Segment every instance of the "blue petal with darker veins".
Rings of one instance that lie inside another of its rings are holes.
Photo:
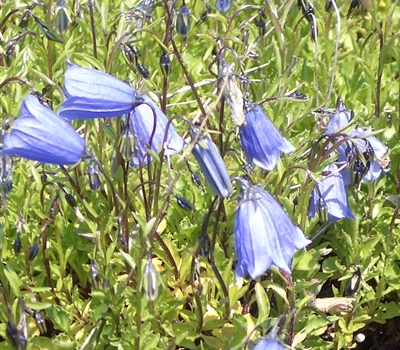
[[[308,245],[310,241],[306,239],[300,229],[293,224],[281,206],[270,194],[259,187],[250,185],[247,181],[241,179],[243,195],[237,210],[234,229],[235,248],[238,262],[236,268],[236,276],[239,278],[249,275],[254,279],[262,275],[273,265],[284,270],[291,274],[291,262],[296,249],[301,249]]]
[[[335,221],[346,218],[354,220],[356,219],[353,214],[347,203],[347,197],[346,190],[342,175],[338,170],[338,167],[334,164],[330,164],[324,168],[323,172],[329,172],[329,175],[324,178],[316,184],[327,207],[328,211],[328,221]],[[313,217],[317,215],[318,211],[319,199],[320,197],[317,190],[313,189],[311,195],[309,209],[309,217]]]
[[[264,113],[260,106],[255,104],[247,103],[245,116],[246,124],[239,127],[240,133],[240,139],[242,148],[245,153],[248,163],[252,164],[253,163],[260,167],[270,171],[274,169],[280,157],[281,153],[291,153],[296,149],[284,138],[281,135],[274,125]]]
[[[144,103],[141,104],[135,108],[134,112],[131,113],[129,119],[129,123],[135,135],[135,146],[134,155],[130,165],[135,166],[143,166],[147,164],[149,159],[147,151],[149,147],[152,151],[156,153],[160,152],[163,145],[164,144],[164,155],[169,156],[181,151],[184,145],[184,141],[181,136],[178,135],[172,123],[169,123],[168,130],[168,137],[167,135],[165,145],[164,141],[166,130],[168,123],[168,119],[155,102],[145,95],[141,95],[140,97]]]
[[[221,197],[227,197],[233,192],[231,181],[225,164],[216,146],[209,136],[205,136],[201,135],[192,152],[198,163],[208,183],[215,194]],[[192,127],[191,131],[192,139],[197,132],[196,128]]]
[[[4,147],[0,154],[23,157],[27,159],[44,163],[59,165],[65,165],[74,164],[80,161],[84,155],[86,148],[84,140],[78,134],[65,120],[48,108],[40,104],[37,98],[32,95],[28,95],[23,101],[20,112],[19,118],[14,122],[10,133],[5,135],[4,142]]]
[[[128,113],[133,109],[136,93],[135,89],[119,79],[109,74],[93,69],[85,68],[69,63],[65,76],[64,86],[67,99],[62,105],[59,112],[66,120],[114,117],[121,116]]]

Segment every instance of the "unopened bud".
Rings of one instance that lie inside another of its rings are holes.
[[[130,162],[132,160],[134,153],[134,144],[135,136],[130,127],[128,122],[123,129],[119,141],[119,149],[121,156],[126,162]]]
[[[140,74],[143,78],[148,79],[150,78],[150,73],[147,67],[140,63],[137,63],[136,66],[137,69]]]
[[[86,173],[88,175],[89,181],[89,185],[91,190],[94,191],[98,191],[101,187],[101,183],[99,173],[99,171],[96,166],[92,163],[90,163]]]
[[[154,301],[157,299],[158,295],[158,273],[154,266],[154,265],[151,259],[148,259],[145,266],[144,273],[144,278],[143,282],[145,293],[149,301]]]
[[[165,77],[169,76],[171,72],[171,62],[170,58],[168,54],[164,52],[160,57],[160,63],[159,61],[160,67],[162,72]]]
[[[45,320],[40,312],[34,310],[33,317],[38,328],[41,334],[43,334],[47,333],[47,328]]]
[[[185,210],[188,211],[194,211],[195,209],[192,203],[188,202],[190,201],[184,197],[174,194],[175,197],[179,206]]]
[[[185,38],[187,37],[190,30],[190,17],[191,13],[188,7],[184,4],[177,10],[176,30],[177,32],[181,37]]]

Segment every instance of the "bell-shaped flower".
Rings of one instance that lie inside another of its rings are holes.
[[[277,328],[279,323],[281,319],[281,316],[280,316],[272,329],[268,334],[267,337],[259,341],[255,347],[254,346],[253,350],[284,350],[284,347],[278,335],[277,334]]]
[[[239,126],[241,145],[249,164],[253,163],[262,168],[271,171],[276,166],[282,152],[287,154],[294,151],[295,149],[280,133],[274,125],[265,114],[259,105],[247,102],[245,106],[245,113],[246,125]]]
[[[216,0],[216,6],[217,10],[221,13],[224,13],[230,10],[232,4],[232,0]]]
[[[257,345],[252,349],[255,350],[284,350],[284,346],[277,340],[269,339],[262,339],[262,340],[257,343]]]
[[[17,156],[31,160],[49,164],[62,165],[74,164],[80,161],[85,154],[86,149],[84,140],[78,134],[65,120],[48,108],[40,104],[37,98],[32,95],[28,95],[23,101],[20,112],[20,117],[14,122],[10,133],[5,136],[4,141],[4,147],[0,155]]]
[[[372,129],[363,130],[361,127],[357,126],[351,133],[347,142],[339,146],[337,149],[339,156],[339,162],[346,162],[348,165],[346,169],[341,170],[345,185],[356,184],[360,182],[361,180],[369,182],[373,181],[379,178],[382,172],[387,170],[383,170],[380,162],[384,157],[388,150],[388,148],[378,139],[374,136],[366,136],[372,134]],[[350,149],[355,159],[353,162],[349,162],[348,155]],[[360,155],[361,153],[364,159],[361,159]]]
[[[111,75],[94,69],[85,68],[69,63],[69,66],[65,74],[65,79],[64,86],[67,99],[60,108],[59,113],[62,117],[68,120],[79,119],[90,119],[95,118],[118,117],[127,114],[133,110],[136,95],[136,91],[126,83]]]
[[[194,147],[192,152],[198,163],[208,183],[215,194],[221,197],[228,197],[232,192],[232,184],[225,164],[216,146],[209,136],[201,135]],[[195,137],[198,132],[198,128],[191,126],[190,131],[192,139]]]
[[[377,179],[381,175],[382,169],[378,161],[378,160],[382,159],[389,149],[378,139],[374,136],[365,136],[373,133],[371,128],[365,131],[360,127],[357,126],[354,131],[350,135],[356,144],[358,149],[361,153],[365,154],[367,150],[366,145],[366,140],[372,148],[373,152],[373,159],[370,163],[369,169],[367,173],[363,179],[365,181],[373,181]]]
[[[330,119],[327,125],[326,135],[330,136],[331,135],[341,131],[342,130],[347,126],[354,116],[352,111],[348,110],[347,108],[340,97],[339,97],[337,101],[336,112]]]
[[[354,220],[356,219],[348,206],[347,199],[346,190],[342,175],[338,168],[335,164],[330,164],[325,167],[323,173],[325,177],[315,185],[318,187],[312,190],[309,207],[309,217],[313,217],[318,214],[319,214],[322,221],[335,221],[346,218]]]
[[[148,149],[155,153],[159,153],[162,146],[164,149],[164,155],[169,156],[181,151],[184,145],[184,140],[178,134],[172,124],[161,110],[153,100],[147,96],[138,94],[138,97],[143,103],[135,107],[134,111],[129,114],[129,124],[134,134],[134,152],[131,164],[133,166],[143,166],[147,164],[150,157],[148,154]],[[165,137],[167,132],[167,137]]]
[[[253,186],[241,178],[242,185],[242,195],[239,203],[235,221],[234,232],[235,248],[237,256],[236,276],[239,278],[249,275],[254,279],[262,275],[273,265],[291,274],[291,262],[296,249],[302,249],[310,243],[299,228],[294,225],[284,210],[276,200],[267,192],[257,186]]]

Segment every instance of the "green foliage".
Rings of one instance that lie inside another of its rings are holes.
[[[207,2],[194,1],[186,2],[191,12],[191,27],[186,41],[177,35],[165,8],[173,5],[170,1],[157,2],[153,15],[140,30],[128,21],[127,10],[138,4],[132,1],[106,0],[92,2],[66,1],[67,8],[58,10],[54,1],[43,2],[2,1],[0,24],[0,105],[3,120],[18,115],[22,99],[35,89],[45,96],[56,111],[65,97],[62,88],[67,59],[79,65],[105,71],[131,83],[138,90],[158,101],[169,117],[184,116],[190,120],[202,121],[207,116],[206,127],[223,155],[231,177],[243,175],[244,155],[239,146],[236,128],[217,93],[215,53],[225,46],[225,58],[238,75],[243,71],[251,83],[242,85],[244,94],[252,101],[259,102],[275,125],[297,149],[293,154],[283,156],[275,170],[268,172],[254,166],[250,173],[251,179],[276,197],[292,219],[308,237],[316,236],[311,245],[294,256],[292,277],[273,267],[257,281],[236,281],[233,230],[237,194],[215,204],[203,233],[202,222],[214,203],[204,178],[200,188],[191,182],[191,172],[201,172],[192,156],[185,163],[186,150],[168,160],[152,154],[156,159],[151,165],[138,169],[128,168],[117,151],[120,126],[118,118],[72,122],[111,178],[110,183],[102,176],[102,189],[97,192],[90,191],[86,176],[87,164],[82,163],[67,169],[14,159],[13,190],[3,201],[4,216],[0,219],[0,340],[4,349],[14,349],[5,329],[11,321],[21,331],[26,329],[29,349],[251,349],[284,314],[279,333],[285,343],[299,349],[350,349],[356,347],[355,335],[400,316],[400,259],[399,202],[394,206],[385,197],[399,194],[400,130],[399,118],[400,16],[398,1],[361,1],[367,11],[346,17],[349,1],[338,1],[340,32],[335,12],[324,12],[325,0],[313,1],[318,33],[317,43],[311,41],[310,29],[295,1],[236,2],[226,15],[218,13],[213,2],[203,24],[198,22]],[[311,112],[318,108],[334,108],[338,96],[355,112],[355,123],[379,131],[376,136],[390,148],[390,168],[378,181],[361,185],[348,191],[350,206],[358,220],[341,220],[324,229],[318,219],[307,218],[313,176],[318,179],[324,164],[309,168],[307,157],[314,141],[323,135],[326,121]],[[354,266],[359,264],[362,275],[361,286],[355,294],[355,310],[333,314],[312,309],[310,302],[315,297],[342,297]],[[154,301],[146,299],[145,266],[150,258],[157,271],[158,298]],[[123,52],[123,43],[140,50],[139,62],[148,68],[151,77],[145,80]],[[212,242],[209,257],[200,256],[199,235],[206,232]],[[164,52],[171,58],[171,74],[165,78],[159,65],[159,58]],[[295,89],[309,97],[307,101],[289,101],[280,97]],[[172,191],[190,201],[196,210],[183,210],[172,195]],[[187,124],[177,117],[172,122],[182,136],[187,130]],[[33,315],[38,311],[46,321],[46,329],[41,331]],[[65,199],[65,192],[75,197],[77,208],[71,207]],[[264,27],[258,28],[259,10],[265,11]],[[40,251],[34,259],[29,259],[29,252],[36,247]],[[62,23],[56,24],[58,11],[63,11]],[[14,248],[19,234],[23,250]],[[183,4],[178,1],[174,6],[175,11]]]

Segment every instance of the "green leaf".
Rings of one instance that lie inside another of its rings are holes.
[[[258,314],[257,325],[259,325],[266,321],[268,319],[270,311],[270,307],[269,300],[267,294],[261,284],[257,282],[255,286],[255,293],[258,309]]]

